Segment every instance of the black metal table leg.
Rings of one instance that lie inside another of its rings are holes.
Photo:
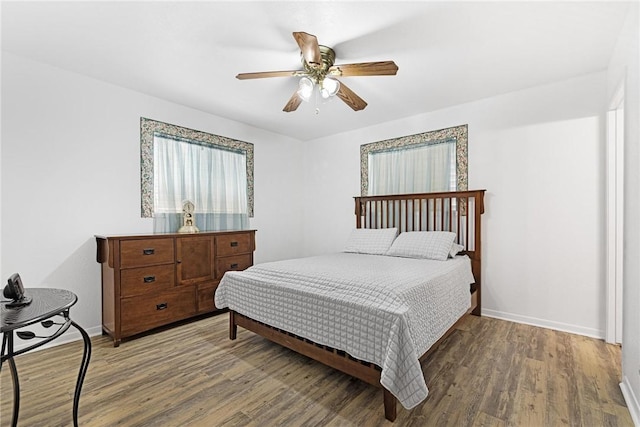
[[[13,404],[12,427],[16,427],[18,419],[20,402],[20,389],[19,385],[18,374],[15,362],[13,355],[13,331],[5,334],[4,338],[7,338],[8,346],[8,356],[10,356],[5,359],[8,361],[11,374],[12,378],[13,388],[13,397],[14,401]]]
[[[89,365],[91,354],[91,343],[90,338],[84,329],[71,320],[71,324],[81,333],[84,343],[83,356],[75,388],[73,408],[73,418],[74,426],[78,427],[78,419],[79,401],[82,387]]]

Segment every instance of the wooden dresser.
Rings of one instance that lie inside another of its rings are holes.
[[[253,253],[255,249],[255,230],[204,232],[193,234],[163,234],[108,236],[97,236],[97,260],[102,266],[102,330],[113,338],[114,346],[118,346],[123,338],[129,337],[169,323],[217,310],[214,304],[214,293],[225,272],[231,270],[244,270],[253,264]]]

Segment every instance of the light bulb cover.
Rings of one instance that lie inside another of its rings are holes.
[[[308,102],[310,99],[314,88],[314,84],[313,80],[308,77],[302,77],[299,82],[299,87],[297,93],[298,95],[303,101]]]
[[[328,98],[336,95],[339,90],[340,86],[340,82],[335,79],[327,77],[323,79],[320,92],[323,98],[328,99]]]

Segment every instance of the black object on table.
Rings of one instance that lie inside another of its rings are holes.
[[[18,418],[20,401],[20,390],[17,370],[14,357],[32,350],[54,340],[68,330],[70,326],[74,326],[81,334],[84,342],[83,356],[75,388],[73,408],[73,418],[74,426],[77,426],[79,400],[82,386],[89,364],[91,353],[91,342],[87,333],[69,317],[70,307],[77,303],[77,295],[67,290],[47,288],[27,288],[24,295],[33,299],[30,304],[17,307],[8,307],[6,302],[0,303],[0,317],[1,322],[0,331],[3,335],[0,370],[5,361],[8,361],[12,377],[14,401],[12,426],[16,427]],[[58,326],[55,332],[49,336],[39,337],[32,332],[17,330],[40,322],[46,328]],[[14,352],[14,331],[19,338],[24,339],[38,338],[40,341]],[[54,319],[57,315],[61,319]]]

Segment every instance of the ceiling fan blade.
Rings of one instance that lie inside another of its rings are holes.
[[[291,112],[296,110],[301,103],[302,101],[300,97],[298,95],[297,90],[296,90],[287,103],[283,109],[283,111],[287,112]]]
[[[341,82],[340,83],[340,87],[336,95],[342,100],[350,107],[355,111],[363,110],[368,104],[354,92]]]
[[[318,68],[322,66],[322,60],[318,42],[316,36],[303,32],[293,32],[293,36],[296,41],[307,64],[314,68]]]
[[[330,75],[346,77],[351,76],[364,76],[387,75],[396,75],[399,67],[392,61],[382,61],[378,62],[371,62],[350,64],[336,65],[329,68],[328,73]]]
[[[288,77],[303,76],[307,74],[303,71],[299,70],[294,70],[292,71],[275,71],[261,72],[243,73],[237,74],[236,78],[241,80],[250,79],[254,79],[276,77]]]

